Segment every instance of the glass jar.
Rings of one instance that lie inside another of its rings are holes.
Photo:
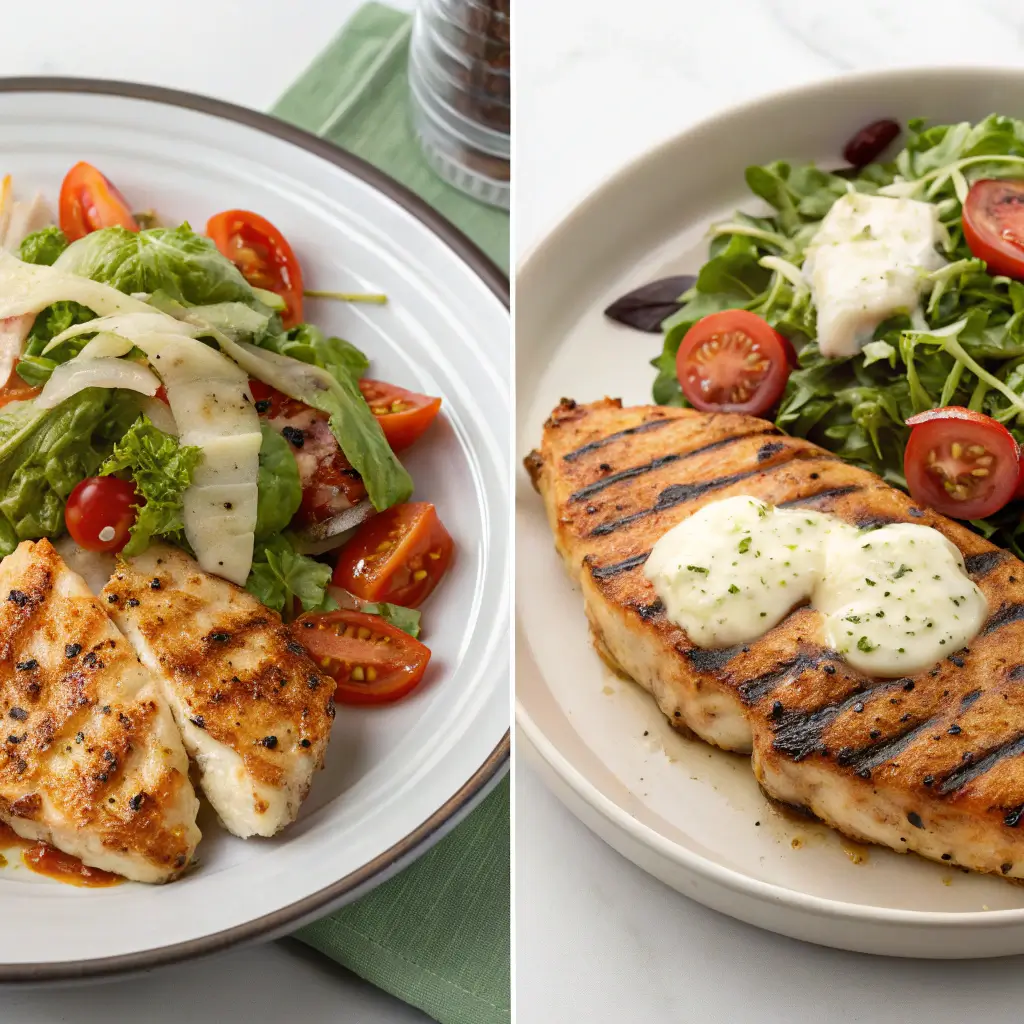
[[[510,198],[510,170],[511,90],[509,0],[421,0],[415,19],[410,52],[409,74],[414,124],[425,153],[435,171],[452,184],[481,201],[508,209]]]

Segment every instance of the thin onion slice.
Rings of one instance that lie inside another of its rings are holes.
[[[160,381],[150,369],[142,364],[117,358],[76,358],[56,367],[36,400],[36,407],[43,409],[51,409],[84,389],[91,387],[118,388],[132,390],[148,396],[154,395],[160,386]]]

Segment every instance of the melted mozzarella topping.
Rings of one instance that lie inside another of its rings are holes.
[[[896,677],[921,671],[967,644],[978,632],[988,614],[987,599],[967,575],[960,551],[936,529],[912,524],[896,524],[862,532],[832,516],[811,511],[775,509],[752,497],[738,496],[710,503],[668,532],[656,543],[644,568],[671,619],[686,630],[692,641],[702,647],[722,647],[755,639],[779,623],[794,607],[807,601],[823,615],[824,641],[857,669],[877,677]]]
[[[872,337],[875,327],[898,312],[912,315],[917,309],[927,274],[945,265],[935,246],[945,237],[936,206],[927,202],[851,193],[835,201],[809,246],[803,270],[810,285],[817,312],[817,334],[820,352],[830,358],[854,356]]]

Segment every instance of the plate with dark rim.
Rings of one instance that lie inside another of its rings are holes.
[[[1024,953],[1024,890],[999,877],[970,874],[955,866],[849,842],[823,824],[782,814],[759,791],[749,757],[720,751],[675,732],[646,692],[604,666],[590,641],[581,596],[555,553],[541,500],[520,468],[516,488],[516,692],[517,750],[531,758],[554,791],[584,822],[623,855],[686,895],[726,914],[782,934],[840,948],[887,955],[962,958]],[[800,87],[721,113],[641,156],[593,192],[542,241],[516,271],[517,457],[538,445],[546,417],[564,395],[584,403],[617,396],[627,405],[649,404],[654,374],[648,360],[662,352],[662,336],[628,329],[602,315],[611,302],[645,284],[676,275],[694,274],[708,258],[708,228],[739,210],[759,212],[743,181],[746,167],[778,160],[842,167],[842,145],[857,129],[878,119],[976,122],[992,112],[1013,114],[1024,107],[1024,76],[1019,69],[934,68],[860,74]]]
[[[154,208],[166,223],[204,224],[215,211],[238,207],[257,210],[283,230],[296,250],[309,289],[387,293],[387,306],[357,306],[309,299],[306,319],[352,341],[371,357],[374,376],[444,398],[441,418],[405,461],[416,482],[415,498],[435,502],[458,547],[451,572],[422,610],[432,660],[422,687],[400,704],[378,709],[339,708],[328,756],[297,822],[273,839],[237,839],[220,830],[208,810],[199,815],[203,835],[194,869],[169,885],[82,888],[56,883],[28,870],[15,856],[0,874],[0,914],[20,924],[0,938],[0,983],[106,976],[206,954],[240,942],[280,935],[364,893],[416,858],[462,819],[502,777],[509,760],[509,425],[510,329],[508,280],[472,243],[417,197],[369,164],[278,119],[205,97],[135,84],[89,80],[0,78],[0,135],[4,140],[3,167],[24,194],[39,188],[53,204],[63,175],[79,159],[101,167],[139,209]]]

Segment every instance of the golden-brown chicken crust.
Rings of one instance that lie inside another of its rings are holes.
[[[932,512],[877,478],[803,439],[785,436],[764,420],[659,407],[624,408],[608,399],[587,406],[564,399],[546,423],[542,447],[526,458],[527,469],[545,502],[557,549],[582,587],[591,627],[608,657],[653,694],[671,722],[729,750],[752,751],[754,772],[770,796],[803,805],[851,836],[983,871],[1024,878],[1024,665],[1024,564],[969,530]],[[657,538],[705,504],[734,494],[749,494],[773,504],[828,512],[859,528],[904,521],[937,528],[964,553],[967,570],[988,599],[991,615],[975,641],[913,678],[880,681],[857,673],[824,644],[820,615],[805,607],[795,609],[776,628],[751,643],[720,650],[700,649],[671,621],[642,569]]]
[[[185,711],[190,724],[238,755],[252,780],[263,786],[280,789],[293,783],[296,763],[310,766],[296,802],[306,797],[311,769],[321,767],[334,716],[332,679],[320,672],[301,645],[295,641],[278,616],[241,588],[205,573],[187,555],[165,546],[154,546],[145,556],[119,563],[103,594],[115,619],[130,638],[137,634],[157,661],[167,683]]]
[[[187,866],[200,836],[195,824],[197,802],[187,777],[187,759],[153,679],[109,620],[101,603],[72,575],[48,541],[25,542],[0,565],[0,817],[23,836],[46,839],[94,866],[111,869],[111,859],[123,861],[121,872],[148,881],[168,880]],[[93,855],[66,841],[77,833],[96,845]],[[138,861],[137,872],[127,865]]]

